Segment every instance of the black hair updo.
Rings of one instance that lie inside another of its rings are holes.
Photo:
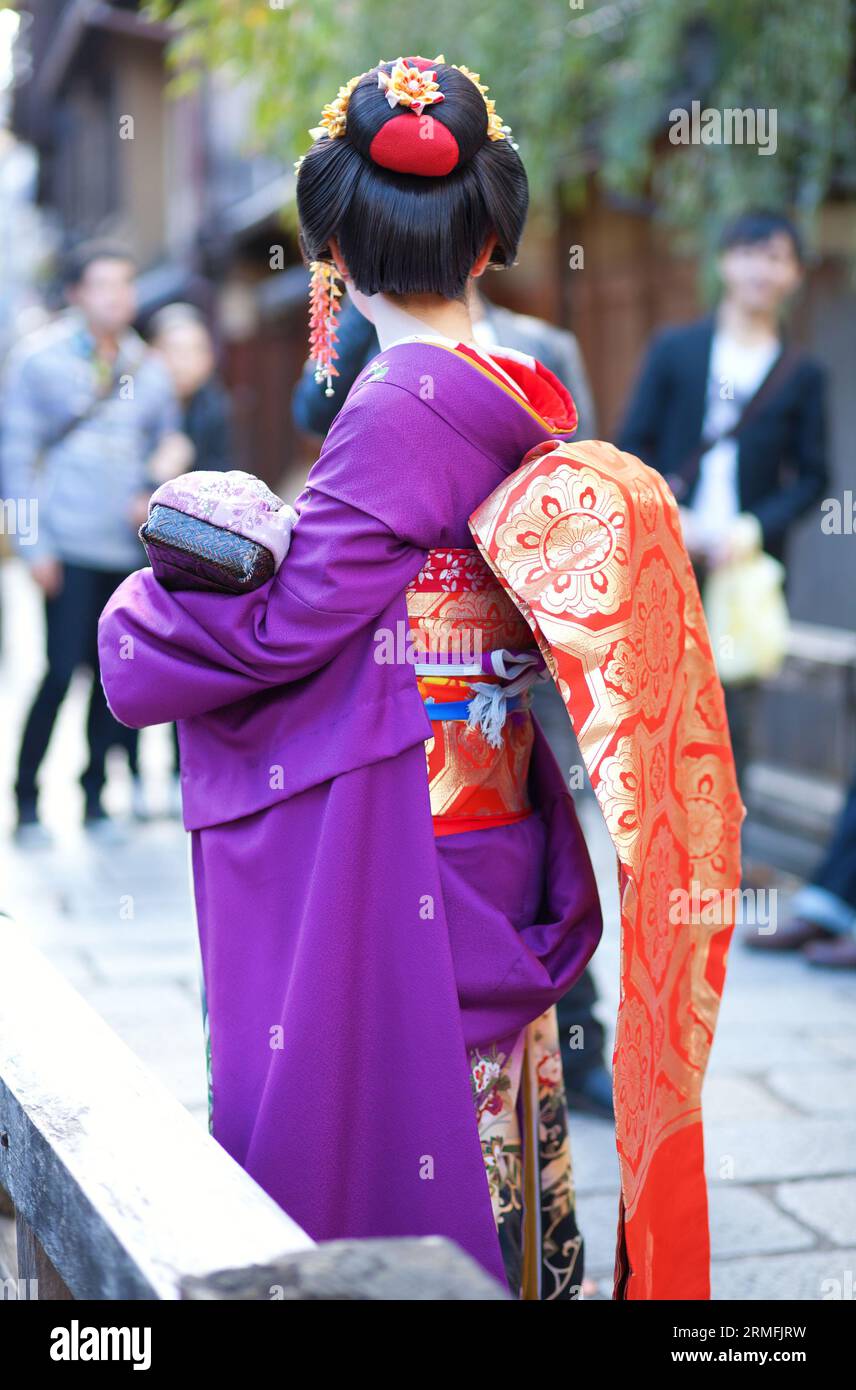
[[[488,115],[484,97],[473,81],[458,69],[443,63],[431,64],[444,99],[424,109],[450,131],[458,145],[458,160],[451,172],[436,177],[390,170],[373,160],[369,148],[382,127],[407,109],[400,105],[390,107],[378,82],[378,71],[391,72],[393,63],[385,63],[365,74],[350,95],[344,135],[318,138],[299,164],[297,194],[301,249],[308,260],[331,260],[329,240],[335,236],[355,287],[364,294],[384,293],[402,296],[434,294],[450,299],[462,299],[474,263],[491,233],[498,238],[489,261],[503,267],[514,262],[528,207],[528,182],[522,162],[508,139],[488,139]]]

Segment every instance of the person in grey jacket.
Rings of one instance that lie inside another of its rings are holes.
[[[492,345],[506,346],[532,355],[559,378],[571,393],[578,413],[578,426],[573,438],[577,441],[597,438],[595,409],[591,387],[577,338],[570,330],[558,327],[534,316],[522,314],[494,304],[474,289],[473,320],[475,338],[489,351]]]
[[[25,724],[17,767],[17,840],[24,845],[48,841],[37,813],[37,775],[74,671],[83,664],[94,671],[87,723],[89,762],[82,776],[86,827],[100,832],[110,828],[101,803],[107,749],[116,743],[127,748],[132,773],[137,770],[134,734],[117,723],[109,712],[98,675],[96,640],[99,613],[119,582],[145,560],[137,534],[152,488],[161,477],[186,466],[177,402],[165,369],[131,327],[136,310],[135,265],[125,248],[95,242],[71,254],[65,276],[69,310],[18,344],[7,360],[0,421],[0,474],[5,516],[15,518],[9,537],[42,593],[46,618],[47,668]]]

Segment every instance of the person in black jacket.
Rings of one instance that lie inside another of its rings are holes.
[[[203,315],[192,304],[174,303],[160,310],[151,320],[150,329],[152,344],[166,365],[181,406],[181,430],[194,448],[192,469],[224,471],[234,468],[231,408],[229,398],[217,375],[213,341]]]
[[[785,562],[789,529],[823,496],[828,481],[824,370],[814,359],[785,345],[781,328],[782,313],[802,281],[804,258],[799,232],[787,218],[777,213],[761,211],[739,215],[723,232],[718,266],[723,292],[714,313],[696,322],[662,329],[652,341],[616,441],[620,448],[637,456],[666,476],[680,506],[685,541],[701,577],[711,569],[761,549]],[[758,688],[755,682],[725,687],[736,764],[742,778],[748,756],[752,714]]]
[[[196,307],[187,303],[172,303],[153,315],[149,328],[152,344],[166,366],[179,401],[181,416],[181,430],[192,452],[191,470],[225,471],[234,468],[231,404],[227,393],[217,376],[214,344],[204,317]],[[170,797],[170,813],[176,817],[181,815],[181,799],[178,772],[180,754],[177,731],[174,725],[172,732],[176,773]],[[142,793],[135,801],[135,813],[143,820],[147,815],[145,799]]]

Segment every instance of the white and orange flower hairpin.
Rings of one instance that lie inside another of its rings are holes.
[[[378,71],[378,84],[390,106],[401,105],[409,107],[419,116],[425,106],[438,103],[445,99],[439,88],[434,69],[421,69],[409,63],[405,57],[394,60],[378,60],[378,68],[392,67],[392,72]],[[310,129],[309,133],[315,140],[324,136],[334,139],[345,135],[348,107],[352,92],[367,73],[359,73],[341,86],[335,98],[323,108],[319,125]],[[488,121],[487,138],[492,141],[507,139],[512,148],[519,149],[518,145],[511,137],[511,128],[503,123],[495,108],[495,101],[487,97],[488,85],[481,83],[479,74],[462,65],[450,64],[473,82],[481,93],[486,106]],[[445,65],[445,57],[441,54],[430,62]],[[297,173],[305,155],[294,162]]]
[[[421,115],[425,106],[441,102],[445,99],[436,80],[436,72],[432,69],[424,69],[409,64],[405,58],[401,57],[395,61],[391,74],[387,74],[382,68],[378,72],[378,86],[384,90],[386,99],[390,107],[401,105],[408,107],[417,115]],[[438,56],[433,62],[438,63],[443,61],[442,56]]]

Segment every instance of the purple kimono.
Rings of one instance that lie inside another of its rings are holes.
[[[213,1135],[314,1239],[441,1234],[455,1240],[501,1281],[505,1276],[474,1113],[466,1049],[513,1036],[562,996],[583,971],[600,937],[601,918],[594,878],[570,794],[543,736],[537,728],[529,788],[537,813],[518,823],[434,839],[424,745],[432,733],[411,664],[378,661],[376,634],[406,622],[405,593],[432,548],[473,546],[466,520],[535,445],[555,436],[541,416],[467,359],[432,343],[401,342],[358,377],[310,475],[288,556],[275,577],[253,593],[239,596],[164,590],[146,569],[123,581],[101,617],[99,647],[104,688],[114,716],[131,727],[178,721],[185,826],[191,832],[193,870],[210,1034]]]

